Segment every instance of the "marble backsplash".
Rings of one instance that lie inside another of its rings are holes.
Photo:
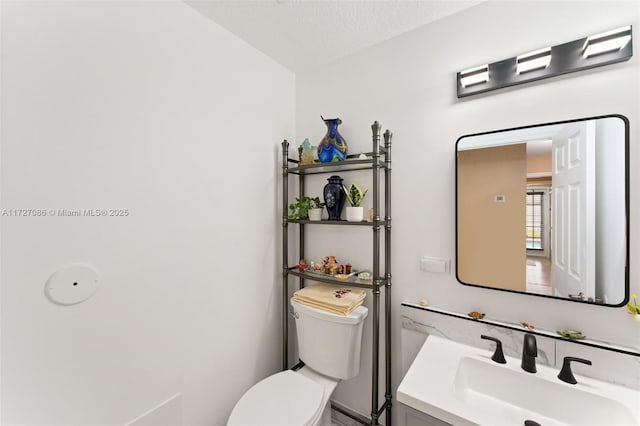
[[[402,330],[401,334],[402,346],[402,367],[404,375],[423,343],[429,335],[434,335],[491,351],[495,350],[495,343],[479,338],[483,333],[501,340],[505,355],[520,359],[522,353],[523,337],[528,330],[516,328],[509,324],[501,324],[495,321],[479,321],[469,320],[466,315],[432,308],[425,308],[416,303],[407,301],[402,303],[401,312]],[[538,352],[537,362],[560,369],[565,356],[581,357],[592,361],[592,366],[572,362],[572,369],[577,374],[640,390],[640,352],[631,349],[618,347],[614,345],[607,349],[601,347],[589,346],[561,339],[546,336],[544,331],[535,330]]]

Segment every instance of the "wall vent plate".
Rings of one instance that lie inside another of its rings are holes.
[[[49,278],[45,285],[45,293],[48,299],[55,304],[64,305],[72,305],[80,303],[88,299],[94,295],[98,289],[100,280],[99,272],[90,265],[82,264],[72,264],[63,267],[54,272]]]

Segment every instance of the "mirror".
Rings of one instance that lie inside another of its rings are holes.
[[[463,284],[608,306],[622,306],[628,301],[628,257],[629,173],[628,169],[629,129],[627,118],[619,114],[550,123],[462,136],[456,143],[456,222],[457,280]]]

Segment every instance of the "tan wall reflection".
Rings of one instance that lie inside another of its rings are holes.
[[[458,151],[458,277],[462,282],[519,291],[526,291],[526,280],[525,216],[527,160],[525,143],[513,145]],[[496,202],[495,196],[504,196],[505,202]]]

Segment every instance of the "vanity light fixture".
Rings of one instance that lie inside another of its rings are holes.
[[[548,67],[551,60],[551,47],[548,47],[517,56],[516,61],[516,73],[519,74]]]
[[[632,57],[632,27],[631,25],[557,45],[540,49],[486,65],[477,66],[457,73],[457,94],[459,98],[525,83],[628,60]]]
[[[625,47],[631,40],[631,26],[624,27],[602,33],[595,35],[589,36],[585,42],[583,56],[587,58],[605,53],[618,51]]]
[[[460,81],[463,87],[469,87],[481,83],[485,83],[489,80],[488,65],[483,65],[460,72]]]

